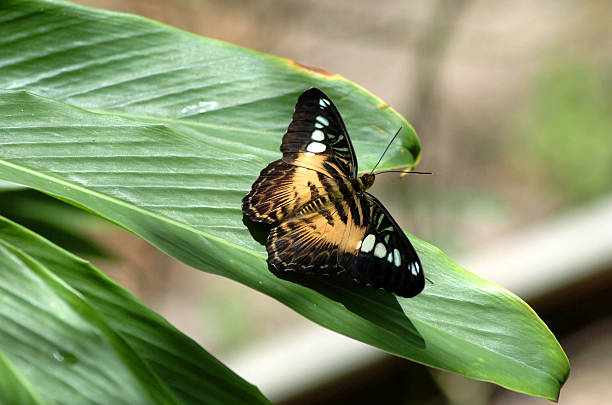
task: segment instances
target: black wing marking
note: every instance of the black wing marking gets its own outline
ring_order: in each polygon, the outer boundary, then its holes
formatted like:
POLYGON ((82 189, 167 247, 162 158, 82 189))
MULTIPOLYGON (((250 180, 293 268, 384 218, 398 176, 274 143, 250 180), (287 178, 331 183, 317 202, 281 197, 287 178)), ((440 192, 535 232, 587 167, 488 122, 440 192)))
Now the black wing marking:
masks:
POLYGON ((327 206, 321 211, 312 212, 292 218, 272 229, 269 235, 266 246, 268 254, 268 262, 279 271, 287 271, 308 272, 320 274, 331 274, 339 271, 338 264, 338 251, 346 225, 342 223, 336 212, 332 212, 333 206, 327 206))
POLYGON ((297 210, 310 201, 317 198, 325 189, 321 183, 317 172, 288 164, 282 160, 278 160, 271 163, 261 171, 259 178, 253 184, 251 190, 242 200, 242 210, 252 221, 276 224, 293 216, 297 210))
MULTIPOLYGON (((412 297, 420 293, 424 289, 425 280, 420 260, 414 248, 403 231, 380 202, 373 196, 365 192, 359 196, 362 200, 362 206, 367 205, 370 209, 364 214, 363 223, 366 228, 362 238, 355 245, 352 239, 349 246, 345 244, 339 250, 343 253, 338 256, 339 265, 347 271, 349 275, 364 284, 384 289, 397 295, 405 297, 412 297)), ((348 229, 348 233, 354 233, 353 229, 348 229)))
POLYGON ((309 158, 315 155, 324 156, 330 161, 335 163, 345 177, 356 177, 358 168, 354 150, 344 123, 337 109, 329 97, 319 89, 311 88, 303 93, 298 99, 292 121, 282 140, 281 149, 283 153, 283 160, 287 163, 305 167, 320 171, 315 161, 311 162, 309 158))

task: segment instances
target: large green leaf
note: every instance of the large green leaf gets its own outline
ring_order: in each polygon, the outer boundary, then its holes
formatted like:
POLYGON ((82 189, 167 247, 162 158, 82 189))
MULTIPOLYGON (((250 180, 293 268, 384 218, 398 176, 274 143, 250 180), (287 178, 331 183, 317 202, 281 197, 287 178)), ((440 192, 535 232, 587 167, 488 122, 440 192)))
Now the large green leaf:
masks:
POLYGON ((268 403, 255 388, 242 380, 193 342, 88 263, 76 257, 18 225, 0 217, 0 333, 0 377, 0 403, 28 402, 26 395, 68 404, 98 403, 221 404, 268 403))
POLYGON ((340 278, 289 275, 281 279, 268 272, 261 240, 266 232, 244 226, 239 202, 266 163, 279 157, 278 147, 299 93, 310 86, 321 87, 337 103, 351 134, 362 169, 371 168, 389 138, 402 125, 401 145, 396 144, 381 166, 387 168, 415 164, 420 154, 418 139, 404 119, 373 95, 340 77, 307 69, 294 62, 188 34, 141 18, 58 3, 6 1, 0 4, 0 56, 0 88, 6 89, 0 96, 0 175, 2 179, 35 188, 85 208, 133 232, 169 254, 197 268, 229 277, 275 298, 323 326, 404 357, 530 394, 555 400, 570 368, 566 356, 549 330, 525 303, 504 289, 466 272, 434 247, 412 236, 429 281, 424 292, 413 299, 405 299, 340 278))
POLYGON ((45 404, 38 396, 30 385, 23 378, 15 368, 7 357, 0 350, 0 397, 3 401, 3 403, 8 403, 16 405, 30 405, 45 404))
POLYGON ((94 257, 111 259, 113 255, 86 234, 86 230, 106 225, 101 219, 72 206, 34 190, 30 189, 6 189, 0 196, 0 215, 20 224, 53 242, 72 253, 90 258, 94 257))

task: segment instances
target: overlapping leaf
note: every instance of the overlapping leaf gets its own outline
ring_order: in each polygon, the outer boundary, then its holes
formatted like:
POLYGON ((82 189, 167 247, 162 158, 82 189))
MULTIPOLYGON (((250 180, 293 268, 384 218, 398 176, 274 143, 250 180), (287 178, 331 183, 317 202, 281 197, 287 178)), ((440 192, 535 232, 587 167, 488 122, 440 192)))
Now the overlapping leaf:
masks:
POLYGON ((0 375, 4 376, 0 385, 0 403, 32 403, 36 398, 68 404, 99 403, 132 404, 140 403, 179 404, 222 404, 267 403, 257 389, 245 382, 148 308, 89 264, 8 220, 0 217, 0 345, 0 375))
POLYGON ((568 361, 552 334, 529 307, 512 294, 465 271, 432 246, 412 237, 428 278, 433 282, 415 299, 404 299, 342 279, 291 276, 281 280, 267 271, 265 250, 258 241, 264 233, 244 225, 239 202, 266 163, 279 157, 278 147, 299 93, 312 85, 323 89, 335 100, 348 125, 362 170, 371 168, 390 136, 402 125, 401 145, 396 145, 381 167, 413 166, 420 154, 417 137, 404 119, 374 96, 338 76, 312 71, 291 61, 200 38, 140 18, 50 2, 7 2, 0 4, 0 78, 0 111, 5 119, 0 125, 0 178, 35 188, 83 207, 135 233, 171 255, 199 269, 224 275, 276 298, 317 323, 400 356, 538 396, 555 399, 568 373, 568 361))

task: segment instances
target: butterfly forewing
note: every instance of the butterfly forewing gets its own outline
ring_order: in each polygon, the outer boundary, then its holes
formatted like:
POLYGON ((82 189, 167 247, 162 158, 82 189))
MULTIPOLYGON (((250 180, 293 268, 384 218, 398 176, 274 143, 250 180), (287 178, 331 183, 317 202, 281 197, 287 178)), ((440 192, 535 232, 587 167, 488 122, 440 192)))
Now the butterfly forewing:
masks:
POLYGON ((339 258, 339 266, 345 269, 352 277, 365 284, 384 289, 404 297, 411 297, 421 292, 424 287, 424 277, 420 261, 412 245, 405 234, 380 202, 374 196, 364 193, 359 196, 364 211, 363 226, 356 226, 357 230, 350 230, 349 234, 360 235, 362 238, 346 237, 339 258))
POLYGON ((319 179, 322 175, 335 182, 340 178, 354 177, 357 169, 357 165, 351 142, 342 119, 336 108, 327 95, 314 88, 306 91, 299 97, 292 120, 282 141, 281 148, 283 159, 271 163, 263 169, 248 195, 242 201, 243 212, 252 220, 271 224, 280 223, 283 219, 291 217, 303 204, 325 192, 324 185, 319 179))
POLYGON ((282 160, 278 160, 269 164, 260 174, 259 178, 255 181, 249 194, 242 199, 242 210, 252 221, 276 224, 287 218, 291 218, 295 212, 305 204, 314 199, 323 191, 317 172, 286 163, 282 160))
POLYGON ((283 160, 288 163, 324 172, 330 169, 323 164, 333 165, 340 175, 347 177, 355 177, 357 173, 357 163, 351 142, 341 116, 328 96, 318 89, 314 88, 306 91, 299 97, 293 117, 287 131, 282 140, 281 149, 283 153, 283 160), (323 160, 313 158, 318 156, 327 158, 323 160))

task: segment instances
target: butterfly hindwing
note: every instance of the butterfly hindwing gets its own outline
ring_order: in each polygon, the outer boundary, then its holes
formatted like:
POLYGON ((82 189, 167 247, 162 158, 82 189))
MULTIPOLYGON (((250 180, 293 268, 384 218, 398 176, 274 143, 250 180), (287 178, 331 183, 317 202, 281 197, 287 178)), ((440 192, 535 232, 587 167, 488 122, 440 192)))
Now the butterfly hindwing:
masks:
POLYGON ((357 162, 355 157, 354 150, 343 121, 333 102, 320 90, 314 88, 306 91, 299 97, 292 120, 282 140, 281 151, 285 162, 319 171, 328 171, 324 164, 333 164, 341 176, 354 178, 357 174, 357 162), (315 159, 315 157, 323 157, 326 159, 315 159))
POLYGON ((386 290, 405 297, 411 297, 421 292, 424 287, 424 277, 420 261, 412 245, 403 231, 380 202, 373 196, 366 192, 359 196, 364 210, 363 226, 359 227, 359 231, 353 230, 349 233, 363 236, 355 242, 355 237, 347 238, 341 249, 342 254, 339 255, 339 265, 343 268, 354 278, 362 283, 386 290))
POLYGON ((412 297, 424 289, 424 278, 420 261, 412 245, 401 229, 378 200, 365 192, 363 195, 354 194, 342 203, 343 216, 332 203, 316 211, 294 217, 272 229, 267 242, 268 262, 280 271, 310 272, 320 274, 332 274, 345 269, 349 275, 361 283, 386 290, 405 297, 412 297), (354 203, 353 198, 359 202, 351 207, 354 203))
POLYGON ((282 223, 271 230, 266 246, 268 254, 268 262, 280 271, 312 272, 319 274, 331 274, 340 270, 337 264, 338 249, 343 236, 344 227, 340 223, 340 219, 337 214, 328 210, 310 213, 296 217, 282 223))

